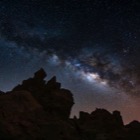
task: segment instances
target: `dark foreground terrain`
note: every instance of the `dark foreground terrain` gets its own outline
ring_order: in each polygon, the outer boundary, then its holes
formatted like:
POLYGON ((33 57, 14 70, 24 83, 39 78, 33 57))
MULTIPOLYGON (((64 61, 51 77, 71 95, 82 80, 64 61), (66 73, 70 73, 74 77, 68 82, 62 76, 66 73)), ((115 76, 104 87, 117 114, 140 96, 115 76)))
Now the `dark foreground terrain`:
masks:
POLYGON ((74 117, 73 120, 69 118, 72 106, 73 106, 74 102, 72 93, 68 90, 61 88, 61 84, 57 82, 55 77, 46 82, 44 79, 47 76, 43 69, 41 69, 35 73, 33 78, 28 79, 23 81, 21 85, 16 86, 12 91, 5 93, 1 91, 0 98, 0 140, 5 140, 3 139, 9 140, 47 140, 140 140, 140 124, 138 121, 134 121, 127 125, 124 125, 119 111, 115 111, 111 113, 104 109, 97 109, 90 114, 85 112, 80 112, 79 118, 74 117))

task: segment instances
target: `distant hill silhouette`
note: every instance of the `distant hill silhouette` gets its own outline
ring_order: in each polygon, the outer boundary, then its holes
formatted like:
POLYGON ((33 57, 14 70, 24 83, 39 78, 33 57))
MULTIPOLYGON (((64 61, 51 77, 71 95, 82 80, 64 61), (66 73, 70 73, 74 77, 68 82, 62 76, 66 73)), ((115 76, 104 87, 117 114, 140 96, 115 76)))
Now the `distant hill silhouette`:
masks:
POLYGON ((35 73, 33 77, 23 81, 21 85, 16 86, 12 91, 5 93, 0 90, 0 140, 53 140, 140 140, 140 124, 138 121, 134 121, 127 125, 124 125, 119 111, 115 111, 111 113, 104 109, 97 109, 91 113, 83 112, 81 111, 79 114, 79 118, 75 117, 73 119, 69 118, 72 107, 74 103, 73 95, 69 90, 61 88, 61 84, 57 81, 55 76, 47 82, 44 79, 47 75, 43 69, 41 69, 35 73))

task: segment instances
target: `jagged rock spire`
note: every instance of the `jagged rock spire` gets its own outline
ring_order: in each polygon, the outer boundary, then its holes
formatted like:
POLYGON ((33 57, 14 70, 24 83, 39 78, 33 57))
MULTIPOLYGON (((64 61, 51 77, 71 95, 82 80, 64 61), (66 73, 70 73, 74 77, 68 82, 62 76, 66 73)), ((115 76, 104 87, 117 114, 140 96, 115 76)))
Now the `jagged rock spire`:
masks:
POLYGON ((34 73, 34 78, 40 79, 44 79, 47 75, 43 68, 41 68, 41 69, 34 73))

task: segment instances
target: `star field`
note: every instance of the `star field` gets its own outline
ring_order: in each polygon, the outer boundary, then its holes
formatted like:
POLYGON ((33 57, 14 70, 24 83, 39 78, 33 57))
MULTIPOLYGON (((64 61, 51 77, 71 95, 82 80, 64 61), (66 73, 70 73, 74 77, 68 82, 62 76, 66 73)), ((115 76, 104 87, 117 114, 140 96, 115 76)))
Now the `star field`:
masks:
POLYGON ((140 2, 137 0, 86 0, 58 0, 45 0, 20 0, 22 1, 14 0, 10 1, 6 0, 1 0, 0 3, 0 81, 0 89, 6 91, 11 89, 23 80, 31 76, 37 70, 42 66, 46 71, 49 78, 55 75, 62 84, 63 87, 69 89, 73 92, 75 99, 75 105, 71 115, 77 114, 79 110, 91 111, 98 107, 105 108, 112 111, 117 109, 121 111, 124 117, 125 122, 128 122, 133 119, 137 119, 140 120, 140 112, 138 111, 140 94, 140 59, 139 55, 140 51, 140 27, 140 2))

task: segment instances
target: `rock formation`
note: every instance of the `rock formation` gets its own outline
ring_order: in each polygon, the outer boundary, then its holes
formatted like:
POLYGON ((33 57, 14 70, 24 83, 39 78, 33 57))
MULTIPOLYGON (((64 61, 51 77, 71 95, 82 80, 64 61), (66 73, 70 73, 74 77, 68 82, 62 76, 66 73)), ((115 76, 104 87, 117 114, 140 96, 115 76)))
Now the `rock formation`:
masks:
POLYGON ((71 108, 73 105, 74 104, 73 97, 72 93, 68 90, 64 89, 61 88, 61 84, 57 82, 56 77, 54 77, 51 79, 46 83, 47 82, 43 79, 47 76, 46 75, 45 71, 41 68, 40 70, 35 73, 33 78, 29 78, 29 79, 23 81, 21 85, 16 86, 12 91, 22 91, 24 90, 30 92, 35 99, 42 105, 44 110, 45 110, 47 114, 52 116, 49 118, 53 118, 51 117, 58 119, 56 118, 68 119, 70 115, 71 108))
POLYGON ((122 118, 119 111, 115 111, 111 113, 104 109, 97 109, 90 113, 85 112, 81 111, 79 117, 69 118, 72 107, 74 103, 73 95, 69 90, 61 88, 61 84, 57 81, 55 76, 47 82, 44 79, 47 75, 43 69, 41 69, 35 73, 33 77, 23 81, 21 85, 16 86, 12 91, 5 93, 0 90, 0 140, 11 140, 15 139, 20 140, 134 140, 140 140, 140 124, 138 121, 134 121, 129 124, 125 126, 123 123, 122 118))

